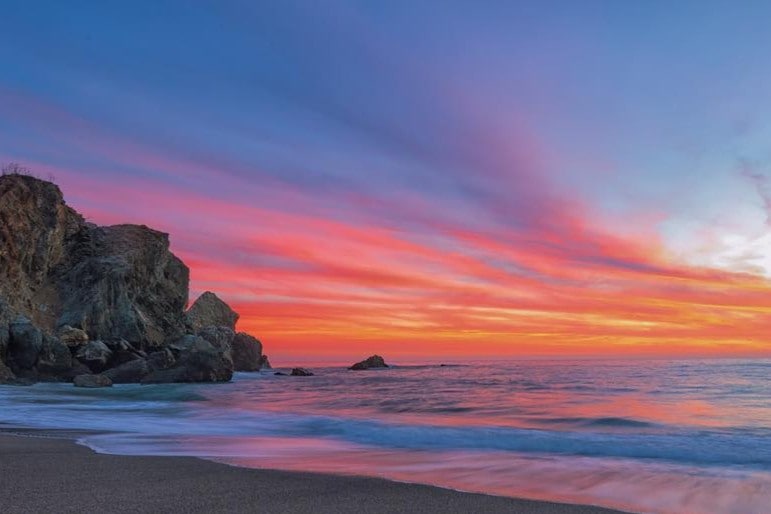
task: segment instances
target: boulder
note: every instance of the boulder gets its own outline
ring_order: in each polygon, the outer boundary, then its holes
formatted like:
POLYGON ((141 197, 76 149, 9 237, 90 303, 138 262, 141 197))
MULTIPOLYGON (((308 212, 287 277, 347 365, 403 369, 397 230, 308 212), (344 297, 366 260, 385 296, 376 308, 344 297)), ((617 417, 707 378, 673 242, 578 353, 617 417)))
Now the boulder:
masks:
POLYGON ((364 370, 376 368, 385 368, 389 367, 381 356, 377 355, 373 355, 368 358, 353 365, 348 369, 353 370, 364 370))
POLYGON ((103 372, 102 375, 110 379, 114 384, 133 383, 138 383, 151 372, 150 367, 145 359, 138 359, 127 362, 103 372))
POLYGON ((31 321, 24 317, 19 317, 10 324, 8 348, 8 362, 21 369, 32 369, 37 362, 39 354, 43 345, 43 335, 40 329, 33 325, 31 321))
POLYGON ((190 307, 186 313, 186 319, 191 330, 196 333, 205 327, 211 326, 226 327, 234 331, 239 316, 223 301, 213 293, 208 291, 201 294, 190 307))
POLYGON ((105 369, 113 353, 102 341, 92 341, 80 348, 76 354, 76 358, 82 363, 89 367, 94 373, 98 373, 105 369))
POLYGON ((293 368, 290 374, 292 376, 314 376, 314 373, 304 368, 293 368))
POLYGON ((173 365, 166 369, 153 369, 141 382, 146 384, 157 383, 192 382, 221 382, 228 381, 232 378, 233 370, 233 364, 232 360, 227 352, 217 348, 200 336, 186 335, 168 346, 174 355, 175 361, 173 365))
POLYGON ((262 343, 258 340, 250 335, 245 333, 238 333, 233 340, 232 347, 232 356, 235 371, 257 371, 261 369, 263 364, 262 353, 262 343))
POLYGON ((260 364, 259 369, 262 370, 268 370, 272 369, 272 367, 270 363, 267 355, 263 355, 260 360, 260 364))
POLYGON ((148 364, 152 370, 164 370, 170 368, 175 364, 176 360, 172 351, 166 348, 149 354, 147 360, 148 364))
POLYGON ((57 332, 58 337, 66 346, 76 348, 84 345, 89 342, 89 337, 87 333, 80 329, 72 327, 68 325, 61 326, 57 332))
POLYGON ((86 374, 84 375, 79 375, 74 378, 73 382, 76 387, 89 388, 95 388, 110 387, 114 384, 108 377, 98 374, 86 374))
POLYGON ((59 339, 55 337, 45 335, 42 349, 40 353, 37 365, 37 369, 39 373, 50 378, 60 377, 65 378, 67 374, 72 368, 73 362, 72 355, 68 346, 59 339))
POLYGON ((279 376, 287 376, 287 373, 279 371, 278 372, 274 372, 274 375, 279 376))

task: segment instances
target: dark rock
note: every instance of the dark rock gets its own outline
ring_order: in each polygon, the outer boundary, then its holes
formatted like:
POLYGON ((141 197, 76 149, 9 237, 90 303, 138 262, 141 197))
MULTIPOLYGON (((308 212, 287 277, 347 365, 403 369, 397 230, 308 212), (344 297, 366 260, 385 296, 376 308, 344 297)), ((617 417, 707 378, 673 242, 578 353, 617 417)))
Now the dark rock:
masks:
POLYGON ((37 369, 40 374, 54 377, 66 375, 72 368, 73 362, 72 355, 68 346, 58 338, 45 335, 44 340, 43 347, 40 353, 37 365, 37 369))
POLYGON ((293 368, 290 374, 292 376, 314 376, 314 373, 304 368, 293 368))
POLYGON ((102 341, 92 341, 80 348, 76 354, 76 358, 91 369, 94 373, 98 373, 105 369, 113 353, 102 341))
POLYGON ((10 328, 8 324, 0 322, 0 362, 5 363, 7 356, 7 350, 10 338, 10 328))
POLYGON ((84 331, 80 329, 72 327, 68 325, 63 325, 57 332, 58 337, 66 346, 76 348, 85 345, 89 340, 88 334, 84 331))
POLYGON ((124 339, 138 347, 159 347, 168 339, 182 335, 185 330, 183 310, 187 300, 189 276, 189 269, 170 252, 168 235, 143 226, 129 225, 91 228, 88 237, 76 248, 80 253, 72 267, 62 276, 61 289, 68 292, 64 297, 59 323, 82 327, 93 339, 124 339))
POLYGON ((130 343, 123 339, 102 341, 112 354, 106 367, 113 367, 132 361, 146 359, 146 354, 142 351, 137 349, 130 343))
POLYGON ((214 293, 207 291, 202 294, 191 306, 186 313, 186 319, 191 330, 196 333, 205 327, 211 326, 226 327, 234 331, 239 316, 223 301, 217 297, 214 293))
POLYGON ((167 348, 158 351, 150 353, 147 358, 148 364, 152 370, 162 370, 170 368, 175 364, 176 360, 173 353, 167 348))
POLYGON ((141 359, 130 361, 113 368, 109 369, 101 374, 110 379, 114 384, 133 383, 139 383, 151 371, 147 361, 141 359))
POLYGON ((262 354, 262 343, 258 340, 250 335, 245 333, 238 333, 233 340, 232 347, 232 354, 235 371, 257 371, 261 369, 263 363, 262 354))
POLYGON ((111 387, 114 383, 108 377, 98 374, 96 375, 90 374, 79 375, 74 378, 73 382, 76 387, 91 388, 111 387))
POLYGON ((236 336, 235 332, 230 328, 225 326, 207 326, 200 330, 197 334, 218 349, 228 353, 230 356, 234 339, 236 336))
POLYGON ((13 372, 0 360, 0 384, 6 384, 14 382, 16 378, 13 372))
POLYGON ((260 364, 259 369, 262 370, 268 370, 272 369, 272 367, 270 363, 267 355, 263 355, 260 360, 260 364))
POLYGON ((377 355, 374 355, 366 359, 353 365, 348 369, 353 370, 364 370, 376 368, 385 368, 389 367, 381 356, 377 355))
POLYGON ((288 373, 282 372, 278 371, 280 372, 275 372, 274 375, 279 376, 287 376, 287 374, 288 373))
MULTIPOLYGON (((75 376, 99 372, 144 359, 155 381, 220 381, 229 379, 233 368, 231 349, 238 315, 212 293, 206 292, 185 311, 188 300, 189 269, 170 252, 168 235, 143 226, 123 225, 100 227, 87 222, 64 202, 61 192, 56 185, 25 175, 9 174, 0 176, 0 362, 19 380, 73 380, 75 376), (178 342, 191 328, 202 337, 181 347, 178 342), (45 339, 43 334, 58 334, 54 339, 45 339), (65 348, 77 358, 68 360, 65 348)), ((240 341, 239 365, 245 369, 270 367, 256 338, 247 346, 245 335, 240 341)), ((141 363, 127 368, 144 374, 141 363)))
POLYGON ((216 348, 210 343, 201 337, 190 335, 186 335, 168 346, 171 352, 175 354, 175 362, 172 367, 161 370, 154 370, 143 379, 141 383, 204 382, 219 382, 228 381, 232 378, 233 368, 233 363, 228 353, 216 348))
POLYGON ((32 369, 37 362, 39 354, 43 345, 43 335, 40 329, 34 326, 30 320, 24 317, 19 317, 10 324, 8 350, 8 362, 21 369, 32 369))

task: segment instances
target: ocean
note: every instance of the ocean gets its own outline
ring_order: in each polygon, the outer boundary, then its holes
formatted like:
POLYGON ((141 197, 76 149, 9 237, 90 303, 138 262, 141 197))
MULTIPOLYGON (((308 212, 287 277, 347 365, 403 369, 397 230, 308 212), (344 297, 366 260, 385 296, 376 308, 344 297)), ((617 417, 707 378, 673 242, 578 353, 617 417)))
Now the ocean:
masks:
POLYGON ((340 367, 314 367, 315 377, 274 376, 272 372, 237 373, 229 384, 122 385, 107 389, 78 389, 69 384, 38 384, 28 387, 0 386, 0 423, 11 426, 96 431, 78 441, 98 452, 126 455, 173 455, 196 456, 239 466, 374 476, 491 494, 600 505, 644 513, 741 514, 771 514, 771 360, 553 361, 473 362, 462 365, 409 365, 355 373, 340 367))

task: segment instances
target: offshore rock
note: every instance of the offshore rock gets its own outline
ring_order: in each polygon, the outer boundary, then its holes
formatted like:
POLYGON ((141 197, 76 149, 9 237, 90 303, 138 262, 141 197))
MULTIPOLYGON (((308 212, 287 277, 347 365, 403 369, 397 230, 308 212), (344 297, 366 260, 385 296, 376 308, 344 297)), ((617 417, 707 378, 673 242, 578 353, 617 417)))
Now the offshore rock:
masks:
POLYGON ((290 376, 314 376, 314 373, 304 368, 293 368, 290 374, 290 376))
POLYGON ((376 368, 387 368, 389 367, 381 356, 377 355, 374 355, 353 365, 348 369, 353 370, 364 370, 376 368))
POLYGON ((197 298, 186 313, 187 322, 192 332, 196 333, 205 327, 211 326, 226 327, 234 331, 239 315, 235 312, 223 301, 214 293, 207 291, 197 298))
POLYGON ((232 347, 232 353, 234 368, 235 371, 259 371, 263 366, 262 343, 258 340, 250 335, 245 333, 238 333, 233 340, 232 347))

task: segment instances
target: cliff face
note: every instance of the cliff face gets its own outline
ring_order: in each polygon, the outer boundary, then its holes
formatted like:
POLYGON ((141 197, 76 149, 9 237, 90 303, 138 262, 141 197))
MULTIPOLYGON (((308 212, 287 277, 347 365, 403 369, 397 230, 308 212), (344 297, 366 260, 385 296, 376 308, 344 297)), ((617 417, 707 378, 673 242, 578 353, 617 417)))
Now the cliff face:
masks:
MULTIPOLYGON (((229 380, 233 367, 231 351, 232 337, 216 346, 199 337, 194 345, 178 343, 221 322, 232 334, 237 314, 212 293, 206 293, 190 313, 184 312, 188 299, 189 271, 183 262, 170 252, 168 235, 143 226, 125 225, 101 227, 88 223, 65 203, 57 185, 28 176, 12 174, 0 176, 0 383, 16 378, 70 380, 79 373, 94 372, 93 353, 84 349, 99 349, 99 370, 103 371, 122 366, 121 381, 139 381, 149 374, 175 381, 229 380), (216 306, 216 316, 203 315, 216 306), (196 368, 194 373, 186 368, 193 362, 196 368), (126 367, 129 361, 147 361, 126 367), (129 376, 127 369, 135 370, 137 377, 129 376), (164 351, 164 356, 152 355, 164 351)), ((235 367, 254 369, 252 363, 235 367)), ((262 359, 261 344, 257 356, 262 359)))

